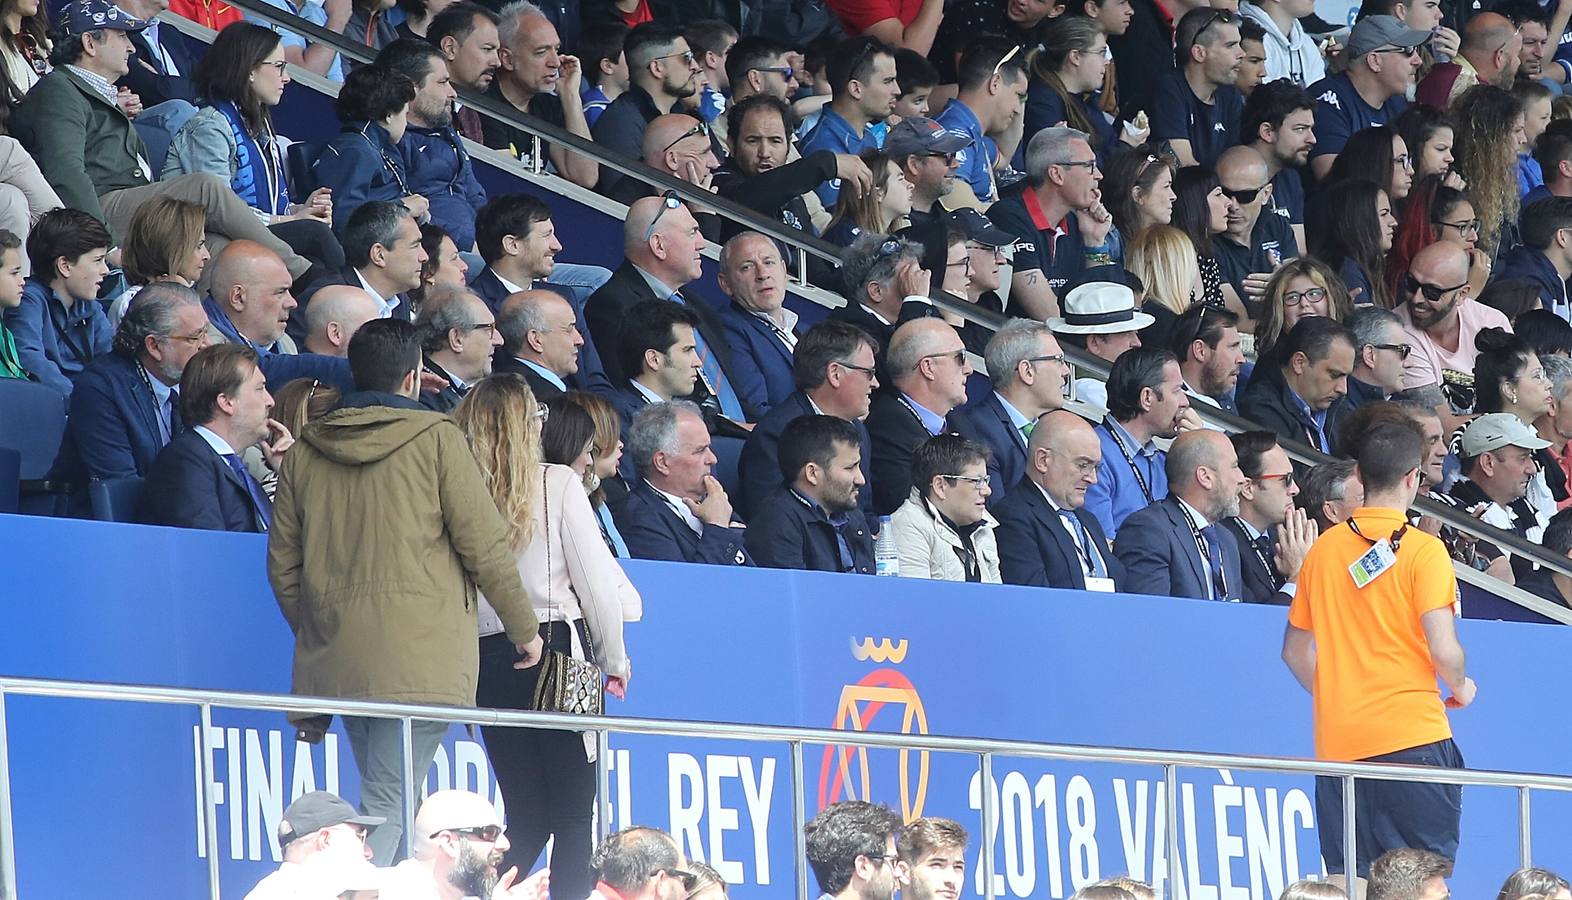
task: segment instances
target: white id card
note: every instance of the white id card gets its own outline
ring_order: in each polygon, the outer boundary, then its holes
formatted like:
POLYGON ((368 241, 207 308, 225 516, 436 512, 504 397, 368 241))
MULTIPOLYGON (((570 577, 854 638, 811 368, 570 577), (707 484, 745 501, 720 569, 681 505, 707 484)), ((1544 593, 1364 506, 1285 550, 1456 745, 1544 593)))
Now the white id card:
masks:
POLYGON ((1095 592, 1113 593, 1116 589, 1114 579, 1103 577, 1085 576, 1085 590, 1095 592))
POLYGON ((1348 567, 1357 588, 1362 589, 1389 569, 1396 560, 1389 539, 1383 538, 1371 547, 1369 551, 1348 567))

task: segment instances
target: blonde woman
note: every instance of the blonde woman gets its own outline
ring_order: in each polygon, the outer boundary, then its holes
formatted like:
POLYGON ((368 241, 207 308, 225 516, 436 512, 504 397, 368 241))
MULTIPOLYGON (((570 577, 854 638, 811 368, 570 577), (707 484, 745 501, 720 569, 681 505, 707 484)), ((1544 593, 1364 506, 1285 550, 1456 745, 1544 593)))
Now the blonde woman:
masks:
POLYGON ((848 247, 863 233, 892 234, 912 211, 912 186, 891 156, 879 151, 866 151, 861 155, 872 176, 872 190, 862 194, 851 191, 842 191, 830 224, 824 232, 824 239, 835 244, 848 247))
POLYGON ((1127 270, 1140 279, 1146 289, 1142 311, 1154 317, 1155 322, 1140 333, 1143 345, 1167 346, 1175 321, 1199 296, 1201 285, 1200 265, 1194 244, 1184 231, 1170 225, 1153 224, 1139 231, 1125 250, 1127 270))
POLYGON ((210 258, 205 236, 206 212, 202 205, 170 197, 156 197, 144 201, 132 216, 122 254, 122 267, 131 286, 111 303, 109 314, 111 324, 117 327, 132 299, 142 287, 155 282, 173 282, 192 288, 201 277, 210 258))
MULTIPOLYGON (((619 698, 625 695, 630 669, 622 634, 624 619, 637 620, 641 610, 624 611, 617 563, 605 546, 580 478, 570 467, 542 462, 541 429, 547 414, 520 375, 502 374, 480 380, 454 411, 454 419, 468 438, 486 484, 508 527, 506 538, 517 555, 519 571, 535 607, 545 648, 592 661, 607 675, 606 691, 619 698)), ((554 842, 550 864, 555 891, 561 896, 587 896, 595 885, 590 873, 591 817, 596 787, 590 736, 568 731, 482 727, 488 753, 510 816, 512 846, 502 866, 528 871, 550 838, 554 842)), ((480 611, 480 665, 477 706, 518 709, 530 704, 541 667, 514 668, 518 657, 494 611, 482 600, 480 611)))
POLYGON ((1345 323, 1353 312, 1353 301, 1340 277, 1327 265, 1311 257, 1300 257, 1283 264, 1269 281, 1263 294, 1261 316, 1256 325, 1255 349, 1257 360, 1271 361, 1277 341, 1306 316, 1323 316, 1345 323))

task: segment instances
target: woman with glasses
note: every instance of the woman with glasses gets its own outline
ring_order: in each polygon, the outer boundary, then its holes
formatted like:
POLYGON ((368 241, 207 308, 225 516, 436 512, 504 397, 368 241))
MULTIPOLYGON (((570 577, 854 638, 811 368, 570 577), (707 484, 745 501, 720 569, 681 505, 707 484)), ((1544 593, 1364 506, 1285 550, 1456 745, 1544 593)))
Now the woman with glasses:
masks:
POLYGON ((1376 126, 1359 131, 1351 136, 1334 163, 1329 178, 1329 183, 1353 179, 1361 179, 1379 185, 1395 204, 1409 196, 1415 174, 1411 156, 1405 140, 1392 127, 1376 126))
POLYGON ((1487 85, 1476 85, 1463 93, 1455 102, 1452 109, 1457 139, 1454 149, 1458 169, 1468 183, 1470 196, 1480 222, 1479 248, 1492 258, 1516 244, 1519 197, 1517 171, 1518 154, 1525 145, 1523 104, 1507 91, 1487 85))
MULTIPOLYGON (((1302 257, 1285 262, 1268 282, 1261 301, 1261 315, 1257 322, 1255 336, 1255 359, 1264 363, 1274 362, 1276 344, 1303 318, 1311 315, 1326 317, 1346 324, 1352 313, 1353 305, 1346 288, 1333 270, 1323 262, 1310 257, 1302 257)), ((1242 373, 1240 384, 1241 391, 1245 377, 1242 373)))
MULTIPOLYGON (((1481 415, 1491 413, 1510 413, 1532 429, 1537 419, 1551 411, 1555 403, 1551 382, 1538 356, 1524 340, 1506 329, 1484 328, 1475 335, 1474 344, 1477 353, 1474 366, 1474 414, 1481 415)), ((1555 458, 1545 450, 1534 451, 1539 469, 1528 482, 1526 495, 1520 502, 1525 510, 1531 510, 1542 528, 1557 511, 1558 504, 1569 497, 1567 480, 1555 458)), ((1457 429, 1449 443, 1454 453, 1461 454, 1461 436, 1465 426, 1457 429)))
POLYGON ((1025 112, 1023 146, 1041 129, 1063 123, 1090 136, 1090 142, 1100 164, 1104 164, 1119 148, 1120 131, 1101 106, 1101 93, 1108 64, 1108 41, 1103 27, 1098 20, 1082 16, 1061 16, 1050 20, 1044 29, 1042 41, 1027 59, 1027 68, 1031 75, 1025 112))
POLYGON ((238 22, 221 30, 193 75, 204 102, 197 112, 172 138, 162 172, 164 180, 192 173, 210 173, 224 178, 238 197, 249 205, 272 232, 303 257, 333 272, 344 265, 343 250, 329 227, 333 217, 333 192, 327 188, 316 189, 303 203, 292 203, 283 146, 272 124, 271 110, 281 102, 285 87, 292 82, 285 69, 285 50, 277 32, 250 22, 238 22))
POLYGON ((987 447, 954 434, 942 434, 925 441, 914 453, 912 464, 912 494, 891 518, 900 560, 900 574, 905 577, 964 582, 1002 583, 994 531, 998 525, 985 506, 993 490, 986 467, 991 454, 987 447))
POLYGON ((1323 192, 1307 208, 1308 253, 1336 270, 1355 305, 1376 305, 1391 309, 1393 303, 1385 275, 1385 258, 1393 244, 1397 223, 1391 202, 1385 190, 1371 182, 1357 179, 1340 182, 1323 192))
MULTIPOLYGON (((452 413, 466 436, 492 497, 507 524, 505 538, 517 557, 519 572, 534 603, 545 650, 593 662, 606 674, 606 691, 619 698, 625 695, 630 668, 623 639, 623 623, 641 616, 637 594, 624 594, 616 561, 607 550, 579 475, 571 468, 543 461, 542 429, 549 412, 538 404, 523 377, 504 373, 480 380, 452 413)), ((509 835, 512 845, 499 870, 512 866, 527 872, 551 838, 551 877, 558 896, 588 896, 595 884, 590 871, 591 817, 596 789, 593 734, 568 731, 483 727, 484 740, 510 819, 509 835)), ((518 655, 491 606, 480 598, 480 670, 476 701, 481 707, 529 709, 542 666, 514 668, 518 655)))
POLYGON ((206 210, 201 205, 169 197, 154 197, 142 203, 132 217, 122 251, 123 270, 130 287, 112 301, 108 314, 112 325, 117 327, 132 299, 145 285, 157 282, 172 282, 193 288, 210 258, 205 236, 206 210))
POLYGON ((872 175, 872 189, 863 193, 848 189, 840 192, 830 223, 822 235, 825 241, 848 248, 863 233, 892 234, 912 211, 913 186, 891 156, 881 151, 866 151, 860 156, 872 175))
POLYGON ((1398 227, 1385 263, 1385 275, 1390 295, 1398 302, 1397 284, 1407 272, 1412 259, 1425 247, 1438 241, 1447 241, 1466 248, 1470 256, 1470 296, 1479 297, 1491 275, 1492 267, 1490 259, 1478 249, 1479 223, 1472 203, 1466 193, 1445 185, 1441 176, 1432 175, 1422 179, 1412 191, 1400 217, 1398 227))
POLYGON ((1169 225, 1172 221, 1176 197, 1173 185, 1177 170, 1174 158, 1158 145, 1147 143, 1115 156, 1109 161, 1101 187, 1104 199, 1118 232, 1121 246, 1128 248, 1142 230, 1153 225, 1169 225))

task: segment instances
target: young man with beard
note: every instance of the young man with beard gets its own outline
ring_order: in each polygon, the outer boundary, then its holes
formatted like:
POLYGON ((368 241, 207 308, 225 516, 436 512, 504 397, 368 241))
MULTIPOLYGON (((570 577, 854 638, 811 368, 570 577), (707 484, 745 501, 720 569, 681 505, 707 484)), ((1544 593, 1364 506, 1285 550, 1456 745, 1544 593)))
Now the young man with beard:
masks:
MULTIPOLYGON (((650 121, 675 110, 679 101, 694 96, 699 88, 700 65, 680 32, 664 25, 648 21, 629 32, 624 42, 624 51, 629 69, 630 85, 627 91, 610 103, 598 119, 592 132, 595 142, 632 159, 642 157, 644 131, 650 121)), ((598 186, 603 193, 611 189, 622 176, 608 169, 598 186)), ((578 78, 575 74, 573 88, 576 93, 578 78)))
POLYGON ((897 835, 897 850, 906 884, 902 893, 912 900, 957 900, 965 889, 967 832, 959 823, 939 817, 921 817, 908 822, 897 835))
POLYGON ((1242 590, 1244 602, 1289 605, 1295 593, 1295 582, 1304 558, 1317 534, 1316 524, 1292 502, 1298 491, 1289 457, 1270 431, 1251 431, 1230 435, 1246 481, 1241 489, 1238 515, 1225 519, 1221 524, 1235 542, 1241 561, 1242 590))
POLYGON ((769 568, 874 574, 873 538, 871 530, 858 508, 858 494, 866 483, 861 471, 861 444, 859 431, 852 423, 833 415, 802 416, 789 424, 781 435, 778 453, 784 483, 751 520, 745 545, 757 564, 769 568))
POLYGON ((1474 341, 1478 332, 1491 326, 1511 330, 1506 315, 1469 297, 1469 256, 1463 246, 1443 240, 1422 249, 1411 262, 1406 277, 1398 284, 1396 312, 1403 321, 1406 342, 1414 347, 1404 361, 1403 387, 1418 387, 1429 384, 1439 384, 1448 395, 1448 408, 1438 409, 1446 433, 1451 433, 1462 421, 1450 407, 1468 410, 1473 404, 1473 370, 1477 352, 1474 341))
POLYGON ((1197 303, 1177 319, 1173 328, 1171 350, 1178 359, 1185 391, 1192 400, 1232 412, 1236 411, 1234 396, 1239 374, 1246 359, 1243 352, 1237 317, 1230 312, 1197 303))
MULTIPOLYGON (((451 79, 457 89, 481 94, 489 88, 500 65, 496 14, 486 8, 467 0, 462 0, 447 8, 433 18, 427 29, 427 40, 441 50, 447 62, 451 79)), ((455 127, 465 138, 484 142, 484 128, 482 117, 473 109, 460 105, 454 115, 455 127)))
MULTIPOLYGON (((539 118, 588 141, 592 133, 585 117, 580 91, 582 74, 578 57, 562 54, 557 29, 536 4, 523 0, 508 5, 497 27, 500 66, 487 93, 492 98, 512 107, 518 112, 539 118)), ((554 171, 583 188, 596 188, 599 172, 597 162, 554 145, 543 146, 554 171)), ((533 146, 532 136, 495 119, 484 119, 485 145, 527 157, 533 146)), ((641 151, 637 144, 628 149, 619 145, 614 148, 636 158, 641 151)), ((615 106, 615 102, 603 115, 600 125, 615 106)))
POLYGON ((547 878, 545 869, 508 890, 519 878, 516 868, 500 874, 497 869, 510 845, 493 805, 479 795, 463 790, 443 790, 426 797, 415 818, 411 858, 386 871, 380 895, 381 900, 459 900, 463 898, 534 897, 547 878))
MULTIPOLYGON (((883 132, 876 133, 871 126, 883 122, 893 111, 899 92, 893 50, 874 37, 863 37, 847 41, 838 47, 827 63, 826 74, 832 88, 832 101, 823 109, 817 125, 802 141, 802 152, 806 156, 816 150, 827 149, 837 153, 860 154, 863 150, 878 149, 883 145, 883 132)), ((817 188, 817 194, 827 209, 833 209, 839 195, 839 181, 830 181, 817 188)))
POLYGON ((806 855, 821 890, 821 900, 890 900, 906 885, 895 840, 902 827, 901 818, 888 808, 862 801, 846 801, 829 806, 805 825, 806 855))
POLYGON ((1305 247, 1305 194, 1300 170, 1307 166, 1316 141, 1314 126, 1314 102, 1309 93, 1290 81, 1280 80, 1261 85, 1251 93, 1242 113, 1240 135, 1245 144, 1258 152, 1266 163, 1272 189, 1267 200, 1266 212, 1283 219, 1291 226, 1297 247, 1305 247))

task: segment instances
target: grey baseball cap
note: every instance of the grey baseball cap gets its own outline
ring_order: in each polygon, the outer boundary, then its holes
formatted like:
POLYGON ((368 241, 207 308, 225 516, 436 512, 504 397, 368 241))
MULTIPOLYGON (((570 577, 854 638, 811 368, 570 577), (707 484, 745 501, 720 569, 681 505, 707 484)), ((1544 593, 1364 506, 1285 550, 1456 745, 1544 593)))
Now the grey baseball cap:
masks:
POLYGON ((1359 58, 1383 46, 1406 47, 1416 47, 1427 43, 1431 38, 1431 32, 1409 28, 1398 19, 1389 15, 1373 15, 1361 20, 1352 27, 1346 47, 1346 56, 1350 59, 1359 58))
POLYGON ((1549 447, 1551 443, 1539 437, 1534 429, 1526 424, 1513 413, 1492 413, 1480 416, 1468 425, 1462 434, 1461 447, 1463 455, 1469 457, 1508 446, 1515 446, 1529 450, 1537 450, 1549 447))
POLYGON ((361 815, 353 806, 335 794, 325 791, 315 791, 304 794, 291 803, 284 811, 278 830, 279 843, 281 847, 299 838, 324 828, 346 823, 364 826, 369 829, 384 824, 384 817, 361 815))

